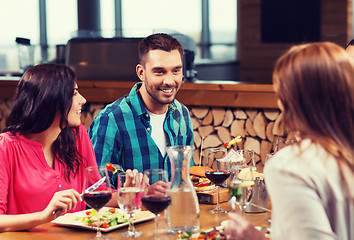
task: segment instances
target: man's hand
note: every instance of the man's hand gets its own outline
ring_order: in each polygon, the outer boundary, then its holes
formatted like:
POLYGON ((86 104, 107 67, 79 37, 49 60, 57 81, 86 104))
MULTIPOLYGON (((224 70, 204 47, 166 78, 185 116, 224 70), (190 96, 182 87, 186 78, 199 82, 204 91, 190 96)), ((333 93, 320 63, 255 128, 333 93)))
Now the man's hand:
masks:
POLYGON ((146 195, 148 196, 161 197, 165 197, 166 195, 167 183, 162 181, 158 181, 153 184, 149 186, 148 187, 146 195))
POLYGON ((143 179, 143 174, 138 172, 139 171, 135 169, 133 170, 128 169, 126 172, 126 179, 124 185, 124 187, 130 187, 139 186, 143 179))

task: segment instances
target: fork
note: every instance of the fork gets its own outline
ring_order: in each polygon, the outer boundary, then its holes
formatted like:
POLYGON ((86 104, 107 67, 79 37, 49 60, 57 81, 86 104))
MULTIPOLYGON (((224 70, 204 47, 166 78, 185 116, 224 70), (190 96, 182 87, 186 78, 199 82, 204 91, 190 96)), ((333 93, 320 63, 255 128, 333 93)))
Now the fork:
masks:
POLYGON ((237 197, 233 196, 228 200, 228 203, 231 207, 233 212, 236 212, 236 206, 235 208, 236 202, 236 198, 237 197))

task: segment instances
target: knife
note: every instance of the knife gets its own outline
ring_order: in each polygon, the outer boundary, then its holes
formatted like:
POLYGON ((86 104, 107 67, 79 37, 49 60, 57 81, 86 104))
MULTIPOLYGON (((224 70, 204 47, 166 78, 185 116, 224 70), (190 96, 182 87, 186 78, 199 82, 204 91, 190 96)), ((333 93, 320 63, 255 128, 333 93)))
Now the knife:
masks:
MULTIPOLYGON (((99 180, 95 183, 89 187, 82 193, 81 192, 80 197, 82 197, 84 193, 88 193, 96 189, 105 181, 106 177, 105 175, 104 177, 99 180)), ((58 213, 58 212, 62 210, 60 209, 58 209, 52 212, 53 216, 54 215, 58 213)))
POLYGON ((106 177, 105 175, 103 178, 102 178, 92 185, 85 190, 83 194, 82 192, 80 195, 81 198, 85 192, 86 193, 87 193, 92 191, 96 189, 105 181, 106 177))

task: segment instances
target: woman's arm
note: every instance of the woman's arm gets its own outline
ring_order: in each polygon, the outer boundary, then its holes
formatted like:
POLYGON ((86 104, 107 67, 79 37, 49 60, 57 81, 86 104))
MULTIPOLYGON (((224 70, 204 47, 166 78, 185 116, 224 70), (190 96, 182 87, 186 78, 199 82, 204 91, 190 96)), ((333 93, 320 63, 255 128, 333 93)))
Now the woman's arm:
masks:
POLYGON ((77 203, 82 200, 78 192, 72 189, 64 190, 65 191, 56 192, 50 202, 44 210, 40 212, 31 213, 27 214, 9 215, 5 214, 0 215, 0 232, 9 231, 13 231, 24 230, 29 229, 41 224, 49 222, 53 220, 59 216, 76 207, 77 203), (56 210, 60 210, 54 214, 53 214, 56 210))
MULTIPOLYGON (((0 215, 0 232, 24 230, 29 229, 41 224, 48 222, 44 218, 43 220, 42 214, 41 212, 37 212, 35 213, 26 214, 12 215, 8 215, 4 214, 0 215)), ((53 214, 53 219, 55 218, 53 214)))

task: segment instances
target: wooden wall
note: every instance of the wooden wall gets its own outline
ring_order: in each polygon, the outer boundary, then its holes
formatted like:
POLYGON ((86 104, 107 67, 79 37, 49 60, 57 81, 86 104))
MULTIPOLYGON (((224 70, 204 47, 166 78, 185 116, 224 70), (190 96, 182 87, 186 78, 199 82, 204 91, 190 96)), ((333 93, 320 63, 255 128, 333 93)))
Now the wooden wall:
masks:
MULTIPOLYGON (((261 0, 238 0, 238 58, 240 61, 240 68, 241 80, 245 82, 258 82, 271 83, 272 71, 276 60, 293 44, 287 43, 261 43, 261 0)), ((320 0, 321 9, 320 12, 321 24, 320 28, 321 34, 321 41, 331 41, 345 47, 348 42, 352 37, 352 0, 320 0)))

